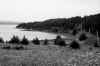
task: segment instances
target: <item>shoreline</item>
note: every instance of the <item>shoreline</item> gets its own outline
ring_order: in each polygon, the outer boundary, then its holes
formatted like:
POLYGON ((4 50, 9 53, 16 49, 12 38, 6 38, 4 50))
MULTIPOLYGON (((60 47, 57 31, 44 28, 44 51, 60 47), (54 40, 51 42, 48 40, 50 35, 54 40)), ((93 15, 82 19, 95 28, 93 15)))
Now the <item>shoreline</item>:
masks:
MULTIPOLYGON (((30 29, 23 29, 25 28, 21 29, 21 31, 36 31, 41 32, 54 34, 62 36, 62 38, 68 38, 66 37, 71 36, 71 37, 74 36, 69 33, 63 33, 59 32, 59 33, 48 30, 44 30, 46 29, 42 30, 30 29)), ((18 29, 20 28, 15 28, 18 29)))

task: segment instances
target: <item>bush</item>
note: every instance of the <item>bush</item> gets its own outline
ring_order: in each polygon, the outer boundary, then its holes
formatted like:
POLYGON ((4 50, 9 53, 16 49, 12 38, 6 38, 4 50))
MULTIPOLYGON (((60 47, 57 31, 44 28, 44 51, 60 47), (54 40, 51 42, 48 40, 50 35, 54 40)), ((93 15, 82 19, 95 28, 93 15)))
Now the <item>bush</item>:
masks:
POLYGON ((44 45, 48 45, 48 40, 46 38, 44 41, 44 45))
POLYGON ((73 35, 76 35, 78 33, 77 30, 74 29, 72 32, 73 35))
POLYGON ((54 44, 57 45, 62 46, 66 46, 66 45, 65 41, 61 38, 62 37, 58 35, 54 41, 54 44))
POLYGON ((71 48, 74 49, 80 49, 80 44, 79 46, 78 42, 74 41, 72 41, 70 45, 71 48))
POLYGON ((24 45, 28 45, 29 43, 28 39, 24 36, 21 42, 20 43, 24 45))
POLYGON ((87 39, 86 33, 85 35, 84 33, 80 35, 79 40, 82 41, 83 41, 87 39))
POLYGON ((4 42, 3 38, 0 38, 0 43, 4 43, 4 42))
POLYGON ((12 48, 9 46, 3 46, 2 49, 8 49, 8 50, 12 48))
POLYGON ((37 45, 41 44, 40 43, 39 39, 37 38, 35 39, 33 39, 32 42, 33 43, 37 45))
POLYGON ((94 44, 94 47, 100 47, 98 44, 97 40, 94 44))
POLYGON ((7 42, 12 43, 18 43, 16 44, 20 43, 20 39, 16 36, 14 36, 7 42))
POLYGON ((23 50, 25 48, 22 46, 15 46, 17 47, 13 47, 13 49, 18 50, 23 50))

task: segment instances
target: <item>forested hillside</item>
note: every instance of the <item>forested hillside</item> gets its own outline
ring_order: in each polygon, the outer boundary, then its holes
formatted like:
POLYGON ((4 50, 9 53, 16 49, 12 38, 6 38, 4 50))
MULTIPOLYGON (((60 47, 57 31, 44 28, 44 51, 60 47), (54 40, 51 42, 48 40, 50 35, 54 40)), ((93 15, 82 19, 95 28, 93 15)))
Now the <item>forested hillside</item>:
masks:
POLYGON ((95 34, 97 30, 99 33, 100 31, 100 14, 97 14, 93 15, 81 17, 79 16, 68 18, 63 18, 49 19, 44 21, 38 22, 32 22, 26 23, 22 23, 15 27, 25 29, 39 30, 44 31, 42 30, 47 30, 53 32, 67 32, 71 30, 78 30, 82 29, 83 30, 88 31, 95 34))

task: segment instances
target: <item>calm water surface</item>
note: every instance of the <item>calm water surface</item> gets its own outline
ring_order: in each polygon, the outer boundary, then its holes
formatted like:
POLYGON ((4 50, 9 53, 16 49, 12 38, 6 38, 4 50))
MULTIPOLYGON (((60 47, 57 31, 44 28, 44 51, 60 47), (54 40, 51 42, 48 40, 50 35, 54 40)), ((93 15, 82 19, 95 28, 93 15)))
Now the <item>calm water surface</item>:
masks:
POLYGON ((38 37, 40 40, 45 39, 53 39, 58 35, 54 34, 48 33, 36 31, 22 31, 19 29, 14 28, 17 26, 15 25, 0 25, 0 38, 1 36, 4 40, 8 40, 14 35, 15 35, 19 37, 21 39, 24 37, 22 36, 26 36, 26 38, 29 38, 27 39, 32 40, 34 38, 38 37))

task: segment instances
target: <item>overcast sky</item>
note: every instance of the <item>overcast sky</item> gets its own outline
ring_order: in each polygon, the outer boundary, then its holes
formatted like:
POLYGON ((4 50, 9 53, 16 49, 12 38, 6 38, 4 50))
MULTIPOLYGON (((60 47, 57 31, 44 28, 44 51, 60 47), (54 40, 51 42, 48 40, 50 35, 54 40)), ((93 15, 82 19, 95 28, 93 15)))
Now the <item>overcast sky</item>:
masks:
POLYGON ((59 18, 75 16, 80 16, 92 14, 100 13, 100 0, 0 0, 0 20, 3 21, 14 21, 23 22, 34 21, 38 21, 51 18, 59 18))

